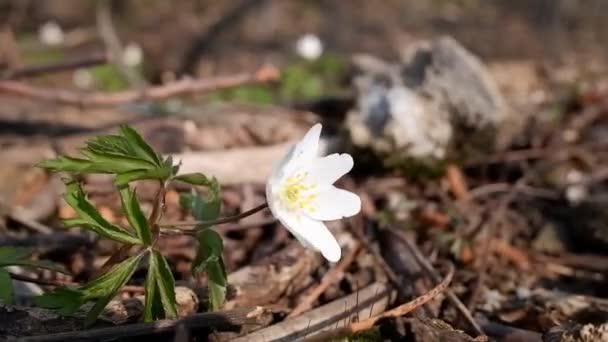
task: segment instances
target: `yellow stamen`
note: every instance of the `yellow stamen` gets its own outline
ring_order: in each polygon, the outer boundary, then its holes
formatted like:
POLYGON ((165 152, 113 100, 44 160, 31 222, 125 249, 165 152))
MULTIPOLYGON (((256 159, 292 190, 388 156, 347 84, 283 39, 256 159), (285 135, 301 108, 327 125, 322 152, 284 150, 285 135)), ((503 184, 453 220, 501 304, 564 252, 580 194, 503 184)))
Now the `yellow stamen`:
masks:
POLYGON ((316 210, 315 199, 319 196, 316 194, 307 193, 318 186, 315 184, 305 184, 304 180, 308 177, 308 172, 303 172, 289 177, 284 180, 278 193, 279 197, 287 209, 291 210, 298 209, 307 209, 311 211, 316 210))

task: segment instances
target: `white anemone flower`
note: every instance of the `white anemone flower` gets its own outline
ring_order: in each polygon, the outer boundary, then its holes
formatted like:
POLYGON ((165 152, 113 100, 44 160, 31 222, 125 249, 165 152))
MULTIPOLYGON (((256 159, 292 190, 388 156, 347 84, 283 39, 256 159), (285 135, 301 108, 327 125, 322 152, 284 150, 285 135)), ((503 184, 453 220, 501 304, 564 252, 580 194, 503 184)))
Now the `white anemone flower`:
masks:
POLYGON ((317 250, 330 262, 338 262, 341 256, 341 247, 323 222, 356 215, 361 210, 361 200, 356 194, 342 189, 336 188, 333 183, 352 169, 354 163, 352 157, 348 154, 333 154, 323 157, 318 156, 319 139, 322 127, 320 123, 311 128, 300 142, 291 147, 286 156, 275 166, 266 188, 267 202, 272 213, 305 247, 317 250))

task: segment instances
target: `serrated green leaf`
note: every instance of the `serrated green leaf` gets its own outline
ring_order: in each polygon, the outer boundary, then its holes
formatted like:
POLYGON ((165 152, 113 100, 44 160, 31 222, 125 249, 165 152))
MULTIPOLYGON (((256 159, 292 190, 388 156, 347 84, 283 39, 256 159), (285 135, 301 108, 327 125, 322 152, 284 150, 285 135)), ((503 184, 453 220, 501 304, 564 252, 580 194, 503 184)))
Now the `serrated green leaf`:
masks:
POLYGON ((152 261, 149 266, 148 273, 145 282, 145 298, 144 317, 144 321, 147 322, 155 320, 155 319, 164 318, 164 311, 159 291, 158 292, 157 279, 158 276, 152 261))
MULTIPOLYGON (((190 210, 194 218, 200 221, 208 221, 218 219, 221 209, 221 201, 219 193, 219 185, 214 177, 208 186, 209 192, 206 198, 204 198, 193 189, 190 194, 182 194, 180 197, 180 203, 185 210, 190 210)), ((204 228, 203 226, 199 226, 199 228, 204 228)))
MULTIPOLYGON (((91 230, 104 237, 117 241, 130 244, 142 244, 141 240, 118 227, 105 220, 93 205, 87 200, 86 196, 79 183, 75 181, 71 181, 66 184, 66 192, 64 197, 67 203, 75 210, 78 215, 78 220, 82 220, 83 226, 91 230)), ((71 219, 68 224, 74 224, 74 219, 71 219)))
POLYGON ((128 140, 123 136, 115 135, 108 135, 96 137, 91 139, 86 142, 86 148, 90 150, 95 151, 102 153, 109 153, 125 155, 129 156, 133 156, 135 152, 129 144, 128 140))
POLYGON ((122 125, 120 129, 123 136, 128 139, 137 156, 148 160, 161 168, 162 162, 160 156, 154 151, 150 145, 146 143, 139 133, 130 127, 126 125, 122 125))
MULTIPOLYGON (((209 301, 212 310, 219 310, 225 301, 227 284, 227 275, 223 258, 223 242, 221 236, 216 232, 208 227, 200 226, 198 228, 205 228, 197 234, 199 245, 196 257, 192 265, 192 274, 198 275, 205 271, 208 277, 209 301)), ((194 189, 191 194, 185 194, 180 197, 180 204, 185 208, 190 210, 195 218, 202 221, 215 220, 219 216, 221 203, 219 195, 219 185, 212 183, 217 181, 213 178, 213 182, 208 185, 210 188, 209 196, 204 200, 194 189)), ((194 180, 202 180, 201 176, 196 176, 194 180)))
POLYGON ((131 277, 144 253, 142 253, 130 257, 115 266, 110 270, 99 277, 79 288, 86 300, 101 298, 110 295, 114 289, 116 284, 124 284, 131 277))
POLYGON ((150 270, 155 274, 156 282, 156 286, 158 290, 166 318, 172 319, 177 317, 177 313, 175 291, 175 282, 167 261, 161 254, 156 251, 153 251, 150 257, 150 270))
POLYGON ((0 303, 9 304, 13 304, 13 291, 12 280, 9 272, 4 269, 0 268, 0 303))
POLYGON ((166 167, 157 168, 146 170, 132 170, 124 173, 120 173, 116 176, 115 181, 116 186, 120 188, 125 186, 129 183, 137 180, 150 179, 158 179, 162 180, 166 179, 170 177, 171 169, 166 167))
POLYGON ((227 289, 227 285, 216 282, 211 278, 222 278, 219 275, 215 276, 215 274, 221 274, 220 265, 219 263, 214 263, 214 266, 209 268, 208 273, 208 287, 209 303, 211 311, 216 311, 221 309, 225 301, 226 297, 227 289))
POLYGON ((148 222, 142 211, 136 196, 136 191, 131 191, 128 185, 120 189, 120 193, 122 208, 131 226, 135 231, 138 237, 143 243, 145 245, 149 246, 153 240, 148 222))
MULTIPOLYGON (((81 154, 89 159, 93 165, 103 165, 104 173, 111 173, 115 174, 127 172, 129 171, 143 169, 148 170, 157 168, 156 165, 147 160, 135 157, 105 152, 105 153, 98 152, 93 150, 85 149, 81 150, 81 154)), ((102 171, 98 169, 98 173, 102 171)))
POLYGON ((208 178, 208 177, 201 173, 191 173, 189 174, 185 174, 176 176, 172 179, 187 183, 192 185, 196 185, 209 187, 212 191, 219 192, 219 184, 215 177, 208 178))
POLYGON ((209 263, 215 263, 219 262, 223 264, 223 242, 221 236, 215 231, 211 229, 204 229, 197 234, 199 245, 197 254, 192 266, 192 273, 196 276, 205 271, 209 263))
POLYGON ((203 272, 207 273, 209 292, 209 300, 212 310, 219 310, 225 301, 227 282, 227 275, 223 258, 223 243, 220 235, 212 229, 205 229, 197 234, 199 242, 199 246, 197 255, 192 265, 192 271, 194 275, 198 275, 203 272))
MULTIPOLYGON (((96 289, 102 282, 107 287, 105 290, 106 292, 104 296, 97 300, 95 304, 87 314, 85 320, 85 326, 91 325, 103 311, 108 303, 113 299, 121 288, 129 281, 136 269, 144 253, 140 253, 139 255, 133 256, 127 259, 115 267, 114 269, 100 277, 101 278, 110 273, 111 273, 111 281, 104 280, 104 281, 93 286, 96 289)), ((82 289, 86 293, 91 291, 91 287, 86 290, 82 289)))
POLYGON ((122 126, 118 135, 103 135, 88 140, 80 151, 81 155, 77 158, 67 156, 63 156, 50 160, 45 160, 37 165, 51 170, 82 174, 97 173, 122 175, 116 183, 121 186, 133 180, 150 178, 165 180, 174 175, 175 167, 172 163, 166 164, 169 160, 163 161, 160 155, 153 150, 135 130, 127 126, 122 126))
POLYGON ((64 172, 84 173, 92 167, 92 163, 88 160, 84 159, 71 157, 67 156, 60 156, 54 159, 44 160, 38 163, 37 162, 37 167, 48 169, 55 172, 63 171, 64 172))
POLYGON ((38 306, 44 308, 57 310, 60 315, 70 315, 77 311, 85 302, 83 294, 79 291, 75 289, 65 288, 59 288, 53 292, 44 294, 33 299, 37 307, 38 306))

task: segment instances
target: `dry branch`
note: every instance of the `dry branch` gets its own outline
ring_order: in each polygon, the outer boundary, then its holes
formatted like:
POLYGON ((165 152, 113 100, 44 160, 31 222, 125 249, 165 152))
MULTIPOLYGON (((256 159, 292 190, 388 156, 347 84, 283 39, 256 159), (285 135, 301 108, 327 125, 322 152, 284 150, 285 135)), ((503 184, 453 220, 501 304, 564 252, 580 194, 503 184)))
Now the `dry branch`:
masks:
POLYGON ((307 312, 297 317, 290 319, 284 321, 234 340, 234 342, 264 342, 301 340, 301 339, 326 329, 332 329, 337 326, 342 326, 351 322, 353 317, 358 320, 362 320, 378 314, 384 311, 395 293, 386 283, 375 283, 357 292, 336 300, 330 303, 307 312))
POLYGON ((287 317, 289 318, 297 316, 311 308, 313 304, 330 286, 339 282, 344 276, 345 271, 354 261, 360 249, 360 245, 356 245, 351 250, 347 256, 345 257, 333 268, 324 276, 320 284, 296 306, 293 310, 287 317))
POLYGON ((382 319, 400 317, 422 306, 436 297, 447 289, 451 281, 454 274, 454 267, 450 264, 448 273, 442 282, 425 294, 409 302, 403 304, 395 308, 385 312, 361 321, 353 323, 345 327, 332 330, 321 333, 307 340, 308 341, 327 341, 351 335, 363 331, 371 329, 376 323, 382 319))
POLYGON ((50 64, 37 65, 9 70, 0 75, 0 80, 13 80, 23 78, 33 77, 51 73, 72 70, 80 68, 85 68, 107 63, 107 56, 103 55, 93 55, 93 56, 57 62, 50 64))
POLYGON ((81 106, 110 106, 139 101, 157 101, 180 95, 213 91, 253 83, 271 82, 279 78, 279 71, 271 66, 264 66, 254 73, 245 73, 229 76, 222 76, 205 79, 192 79, 188 78, 163 85, 137 90, 128 90, 120 92, 110 93, 97 92, 89 93, 80 93, 75 91, 60 89, 37 88, 19 81, 6 81, 0 82, 0 93, 10 94, 27 97, 39 100, 81 106))
POLYGON ((82 341, 96 341, 112 339, 124 339, 147 335, 173 332, 178 325, 183 325, 188 329, 212 328, 216 330, 234 330, 239 328, 244 325, 256 325, 260 324, 260 320, 265 316, 266 310, 260 307, 242 308, 226 311, 202 313, 176 320, 162 320, 154 322, 131 324, 113 327, 69 332, 22 338, 20 340, 26 342, 36 342, 69 341, 73 340, 82 341))
MULTIPOLYGON (((398 239, 404 243, 409 251, 431 279, 435 282, 440 282, 441 280, 440 274, 436 271, 431 263, 424 255, 416 245, 416 244, 410 241, 403 231, 396 229, 391 229, 390 232, 395 235, 398 239)), ((448 288, 445 292, 448 299, 456 308, 476 332, 479 336, 484 335, 484 332, 478 323, 476 322, 471 313, 467 308, 460 300, 453 291, 448 288)))

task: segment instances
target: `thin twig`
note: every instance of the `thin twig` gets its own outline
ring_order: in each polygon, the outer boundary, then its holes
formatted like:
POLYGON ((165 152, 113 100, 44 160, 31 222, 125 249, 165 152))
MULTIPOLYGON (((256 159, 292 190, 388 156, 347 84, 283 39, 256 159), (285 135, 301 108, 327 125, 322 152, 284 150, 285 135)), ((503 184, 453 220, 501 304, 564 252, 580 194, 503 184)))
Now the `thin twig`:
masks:
MULTIPOLYGON (((430 278, 435 282, 440 282, 441 278, 438 272, 434 268, 431 263, 424 255, 417 246, 408 239, 405 235, 405 233, 397 229, 391 229, 390 232, 398 238, 405 244, 409 251, 414 257, 418 263, 425 271, 430 278)), ((479 335, 485 335, 479 324, 476 322, 471 313, 455 294, 449 288, 445 291, 448 299, 462 315, 476 332, 479 335)))
POLYGON ((393 270, 387 263, 384 259, 381 253, 373 247, 369 240, 364 233, 353 227, 350 231, 354 234, 356 238, 360 241, 363 246, 374 258, 380 267, 385 273, 390 282, 398 289, 401 287, 401 284, 398 276, 393 270))
POLYGON ((476 302, 481 290, 488 268, 491 249, 491 242, 495 237, 497 230, 498 223, 504 218, 504 214, 516 195, 521 186, 525 185, 526 177, 524 176, 517 181, 513 187, 501 200, 496 210, 495 210, 487 223, 488 230, 484 247, 481 253, 481 264, 479 268, 479 275, 475 286, 473 289, 468 305, 469 310, 473 310, 476 302))
POLYGON ((229 76, 222 76, 204 79, 184 79, 163 85, 146 88, 142 90, 128 90, 120 92, 108 93, 101 92, 83 93, 62 89, 54 89, 34 87, 19 81, 0 81, 0 93, 4 93, 27 97, 39 100, 81 106, 111 106, 140 101, 158 101, 174 96, 214 91, 254 83, 262 83, 277 80, 280 72, 272 66, 264 66, 254 73, 245 73, 229 76))
MULTIPOLYGON (((166 222, 162 222, 157 225, 160 227, 171 227, 175 228, 183 226, 210 226, 222 224, 237 221, 241 219, 252 215, 268 207, 268 205, 265 201, 264 203, 257 206, 249 210, 239 214, 232 216, 221 218, 216 220, 204 221, 186 221, 166 222)), ((184 235, 191 235, 196 233, 197 229, 182 229, 184 235)))
POLYGON ((450 263, 448 268, 448 272, 445 278, 435 287, 425 294, 399 306, 383 313, 358 322, 352 323, 345 327, 319 333, 306 340, 308 341, 326 341, 351 335, 355 333, 371 329, 379 320, 383 319, 400 317, 418 308, 432 300, 448 288, 454 274, 454 266, 450 263))
POLYGON ((0 75, 0 81, 9 80, 14 80, 22 78, 34 77, 47 74, 95 66, 107 63, 107 56, 103 55, 96 55, 87 57, 62 61, 49 64, 35 65, 12 70, 8 70, 0 75))
POLYGON ((325 274, 320 284, 297 305, 287 317, 288 318, 300 315, 302 313, 310 309, 315 301, 332 285, 340 281, 344 276, 345 271, 354 261, 360 249, 360 244, 356 244, 350 251, 348 255, 344 258, 333 268, 325 274))

